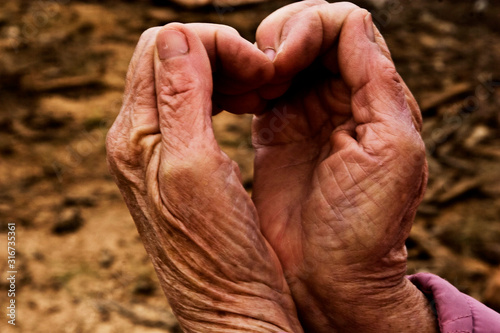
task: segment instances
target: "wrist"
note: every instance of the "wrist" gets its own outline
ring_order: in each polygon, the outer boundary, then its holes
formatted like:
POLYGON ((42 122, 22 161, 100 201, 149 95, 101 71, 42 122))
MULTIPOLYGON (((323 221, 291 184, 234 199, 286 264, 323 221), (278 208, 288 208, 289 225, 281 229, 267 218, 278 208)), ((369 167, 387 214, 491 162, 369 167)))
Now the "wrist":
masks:
POLYGON ((424 294, 419 290, 407 279, 403 278, 400 283, 389 289, 384 289, 378 290, 374 287, 365 286, 363 290, 359 292, 356 300, 351 296, 349 306, 342 311, 342 318, 341 323, 345 323, 354 322, 354 325, 344 326, 339 326, 341 332, 410 332, 414 331, 425 332, 439 332, 438 328, 437 319, 433 313, 432 308, 424 294), (372 289, 367 292, 367 288, 372 289))
POLYGON ((151 223, 158 226, 155 235, 155 240, 144 244, 149 252, 162 287, 176 316, 185 332, 277 332, 281 331, 294 332, 303 332, 297 317, 294 303, 280 267, 279 261, 271 250, 263 237, 255 233, 251 219, 240 217, 243 223, 230 229, 225 233, 208 234, 200 233, 201 226, 208 225, 214 221, 222 222, 227 220, 227 215, 210 220, 195 210, 190 216, 190 229, 181 221, 174 221, 151 223), (226 242, 227 233, 231 233, 231 239, 239 241, 226 242), (192 233, 192 229, 196 229, 198 233, 192 233))
POLYGON ((406 332, 416 331, 423 332, 439 332, 437 319, 428 300, 423 293, 406 278, 402 278, 400 283, 389 288, 374 284, 364 283, 341 284, 332 286, 320 293, 316 289, 312 291, 303 284, 299 286, 295 284, 290 286, 294 291, 294 295, 301 295, 296 300, 300 319, 305 331, 312 330, 319 333, 326 332, 406 332))
POLYGON ((271 286, 258 282, 231 281, 224 278, 214 278, 210 275, 204 276, 193 276, 187 281, 178 277, 172 277, 172 273, 161 274, 155 263, 160 278, 160 282, 172 308, 184 332, 277 332, 281 331, 302 333, 302 329, 298 320, 293 300, 285 284, 282 290, 276 290, 271 286))
POLYGON ((185 332, 277 332, 281 331, 302 333, 302 329, 298 320, 294 303, 283 275, 279 261, 263 237, 259 234, 250 210, 232 210, 233 215, 223 214, 221 205, 215 205, 209 215, 206 203, 201 207, 191 204, 195 210, 184 206, 183 215, 174 216, 163 208, 150 210, 151 204, 141 203, 133 207, 131 211, 147 251, 152 261, 162 288, 168 299, 172 309, 185 332), (218 232, 212 230, 225 228, 218 232))

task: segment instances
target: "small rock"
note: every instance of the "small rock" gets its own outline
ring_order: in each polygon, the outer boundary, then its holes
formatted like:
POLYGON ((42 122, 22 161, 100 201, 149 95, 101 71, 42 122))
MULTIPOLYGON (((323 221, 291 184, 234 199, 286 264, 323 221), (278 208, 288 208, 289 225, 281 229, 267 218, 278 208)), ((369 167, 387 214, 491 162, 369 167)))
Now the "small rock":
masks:
POLYGON ((479 125, 474 128, 472 132, 467 138, 464 143, 464 146, 468 148, 473 148, 479 143, 491 135, 491 130, 487 127, 483 125, 479 125))
POLYGON ((75 208, 70 208, 72 209, 67 209, 63 210, 60 214, 57 222, 53 225, 52 231, 57 234, 62 234, 71 233, 77 231, 83 224, 83 219, 81 216, 80 210, 75 208))
POLYGON ((101 267, 105 268, 109 268, 114 263, 115 257, 107 250, 102 250, 101 253, 99 260, 99 263, 101 267))
POLYGON ((45 256, 42 252, 38 251, 37 251, 32 254, 33 258, 37 261, 43 261, 45 260, 45 256))
POLYGON ((73 196, 68 196, 64 198, 64 200, 63 204, 66 206, 77 206, 92 207, 96 205, 96 201, 95 198, 88 196, 75 197, 73 196))
POLYGON ((109 309, 104 306, 100 305, 96 305, 96 309, 102 322, 106 322, 110 320, 111 315, 109 309))
POLYGON ((140 276, 139 276, 134 287, 133 291, 135 294, 148 295, 152 295, 156 288, 155 282, 148 276, 142 275, 140 276))
POLYGON ((473 8, 475 13, 482 13, 486 11, 488 9, 489 5, 489 1, 487 0, 476 0, 473 8))
POLYGON ((38 309, 38 305, 35 301, 31 300, 29 300, 27 304, 29 309, 31 310, 35 310, 38 309))

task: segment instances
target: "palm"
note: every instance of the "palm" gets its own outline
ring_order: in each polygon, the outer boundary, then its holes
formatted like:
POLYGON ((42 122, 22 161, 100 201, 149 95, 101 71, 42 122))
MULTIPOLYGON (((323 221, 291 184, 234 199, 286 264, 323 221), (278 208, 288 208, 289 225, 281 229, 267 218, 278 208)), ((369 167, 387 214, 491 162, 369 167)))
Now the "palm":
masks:
POLYGON ((319 170, 331 160, 332 150, 329 138, 334 128, 348 117, 339 112, 333 112, 320 106, 322 98, 317 94, 320 84, 316 85, 300 95, 288 94, 280 99, 277 107, 262 116, 255 118, 254 125, 256 153, 255 168, 255 180, 253 198, 259 212, 263 232, 278 254, 286 271, 304 270, 304 260, 309 257, 305 252, 313 240, 302 223, 302 215, 320 203, 310 200, 322 190, 317 180, 319 170), (269 125, 273 122, 276 124, 274 129, 269 125), (296 103, 301 100, 308 103, 296 103))
POLYGON ((418 106, 395 70, 385 43, 381 40, 371 41, 365 33, 365 13, 348 4, 327 4, 320 1, 299 2, 276 13, 261 24, 257 33, 257 40, 261 48, 272 47, 281 50, 274 61, 276 72, 268 97, 277 99, 274 108, 254 120, 254 138, 256 151, 253 199, 258 210, 263 232, 277 253, 295 297, 300 297, 294 290, 295 284, 303 284, 320 292, 348 280, 364 281, 373 272, 378 267, 384 267, 383 274, 400 279, 404 276, 406 261, 404 243, 425 184, 425 160, 422 142, 417 130, 420 120, 418 106))
MULTIPOLYGON (((357 264, 371 264, 371 258, 380 258, 379 253, 374 252, 374 245, 379 245, 388 232, 400 233, 400 226, 391 222, 402 217, 394 216, 404 208, 397 204, 397 196, 402 190, 390 180, 395 177, 393 169, 397 168, 398 160, 388 161, 384 168, 380 168, 380 161, 353 141, 344 145, 339 133, 356 131, 350 108, 351 96, 340 79, 318 79, 306 92, 298 81, 290 89, 294 92, 303 90, 303 94, 289 93, 280 99, 275 109, 255 120, 256 150, 254 200, 260 215, 263 232, 278 254, 287 273, 293 275, 311 274, 311 263, 321 264, 328 261, 331 265, 344 267, 357 264), (326 90, 326 86, 336 87, 332 94, 326 90), (273 122, 275 131, 271 133, 269 124, 273 122), (369 228, 376 223, 377 228, 369 228)), ((390 150, 389 144, 382 141, 378 144, 390 150)), ((388 244, 384 251, 395 244, 388 244)))
MULTIPOLYGON (((293 78, 287 92, 275 101, 275 107, 254 120, 254 138, 256 151, 253 199, 260 217, 262 231, 279 257, 292 292, 300 311, 308 313, 303 320, 304 326, 317 330, 317 325, 313 323, 317 313, 313 314, 306 299, 317 299, 320 304, 337 297, 354 281, 359 285, 371 286, 374 290, 380 289, 379 281, 396 284, 403 279, 406 268, 406 254, 404 245, 425 184, 425 163, 422 153, 422 143, 413 122, 416 118, 408 109, 407 99, 411 102, 411 95, 399 85, 400 79, 395 71, 385 69, 393 64, 381 55, 363 58, 361 67, 348 62, 360 56, 340 39, 338 53, 340 71, 329 71, 325 57, 321 57, 293 78), (376 79, 367 80, 366 68, 374 70, 376 79)), ((316 311, 332 312, 331 308, 316 311)))

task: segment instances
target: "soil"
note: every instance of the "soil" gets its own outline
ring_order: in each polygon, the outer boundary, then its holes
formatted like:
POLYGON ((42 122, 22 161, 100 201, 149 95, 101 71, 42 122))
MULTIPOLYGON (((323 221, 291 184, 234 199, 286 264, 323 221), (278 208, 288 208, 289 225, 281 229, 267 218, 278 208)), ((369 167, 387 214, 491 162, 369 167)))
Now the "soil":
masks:
MULTIPOLYGON (((0 2, 0 244, 6 244, 8 222, 16 224, 16 327, 8 326, 5 314, 0 322, 0 332, 180 332, 120 194, 108 173, 105 161, 105 134, 119 111, 128 63, 142 30, 171 22, 214 22, 234 26, 246 38, 252 41, 258 23, 272 11, 290 2, 281 0, 233 8, 210 6, 188 10, 166 1, 124 1, 13 0, 0 2)), ((409 256, 408 272, 429 271, 446 278, 461 290, 500 311, 500 60, 500 3, 495 1, 366 1, 354 2, 370 10, 387 41, 399 71, 419 102, 424 116, 423 136, 427 145, 430 175, 428 190, 407 244, 409 256)), ((251 116, 237 116, 223 113, 213 118, 216 135, 223 149, 240 164, 245 185, 251 191, 253 154, 250 139, 251 116)), ((0 302, 3 314, 8 300, 6 245, 2 245, 0 253, 0 302)))

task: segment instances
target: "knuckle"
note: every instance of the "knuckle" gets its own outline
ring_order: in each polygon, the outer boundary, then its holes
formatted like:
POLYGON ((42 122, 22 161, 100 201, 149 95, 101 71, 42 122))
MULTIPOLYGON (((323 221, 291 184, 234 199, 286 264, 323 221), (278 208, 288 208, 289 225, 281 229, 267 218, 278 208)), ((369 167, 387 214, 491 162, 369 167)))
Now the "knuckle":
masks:
POLYGON ((123 133, 123 132, 118 121, 116 121, 110 129, 107 134, 106 139, 106 157, 108 164, 113 171, 117 171, 117 170, 122 168, 123 165, 130 166, 134 166, 136 163, 136 159, 133 157, 136 155, 131 148, 130 141, 130 136, 123 133))
POLYGON ((125 91, 126 93, 130 91, 133 81, 137 71, 137 68, 140 67, 143 62, 141 59, 145 56, 144 55, 152 52, 152 39, 155 38, 160 28, 161 27, 153 27, 155 28, 150 28, 142 33, 140 37, 135 50, 132 58, 129 65, 126 77, 126 86, 125 91))
POLYGON ((106 141, 105 139, 107 158, 109 159, 113 159, 116 154, 116 147, 117 139, 116 128, 115 123, 110 129, 107 134, 106 137, 106 141))
POLYGON ((161 168, 162 177, 166 182, 175 183, 183 186, 189 184, 190 189, 195 185, 206 186, 216 180, 214 174, 226 174, 234 172, 233 168, 237 168, 237 164, 222 154, 205 149, 204 153, 188 152, 186 153, 170 154, 164 158, 161 168))
POLYGON ((422 139, 421 138, 417 133, 412 140, 408 140, 407 145, 407 150, 410 154, 411 155, 413 160, 417 161, 425 159, 426 154, 425 150, 425 146, 422 139))
POLYGON ((192 94, 196 89, 199 85, 200 82, 198 78, 190 76, 180 75, 172 75, 169 84, 163 85, 160 88, 160 94, 169 97, 174 97, 188 95, 192 94))
POLYGON ((233 28, 235 27, 227 26, 223 26, 222 24, 221 28, 223 32, 224 31, 229 34, 240 36, 240 34, 237 29, 233 28))
POLYGON ((238 30, 233 27, 221 24, 209 24, 211 25, 215 28, 217 33, 227 33, 232 35, 236 35, 240 36, 238 30))
POLYGON ((158 101, 159 107, 167 106, 175 110, 180 108, 187 103, 191 103, 195 100, 199 98, 200 94, 197 93, 201 84, 199 78, 190 76, 178 75, 173 74, 169 79, 169 83, 157 88, 158 92, 158 101))
POLYGON ((380 69, 381 67, 380 74, 379 74, 384 81, 399 85, 401 84, 400 79, 400 77, 393 63, 389 59, 385 58, 381 60, 380 69))
POLYGON ((190 157, 192 158, 169 158, 162 161, 160 168, 161 177, 159 177, 160 185, 165 193, 169 193, 171 195, 174 193, 188 193, 195 188, 206 184, 208 179, 206 176, 206 172, 204 169, 199 167, 203 165, 199 159, 190 157))
POLYGON ((415 129, 413 135, 408 135, 403 138, 400 147, 402 148, 401 155, 406 161, 407 164, 411 166, 415 171, 420 170, 425 166, 426 156, 425 146, 423 141, 420 136, 415 129))
POLYGON ((119 137, 117 131, 112 127, 108 133, 106 137, 106 156, 109 166, 115 166, 117 162, 125 158, 122 147, 122 142, 119 137))

